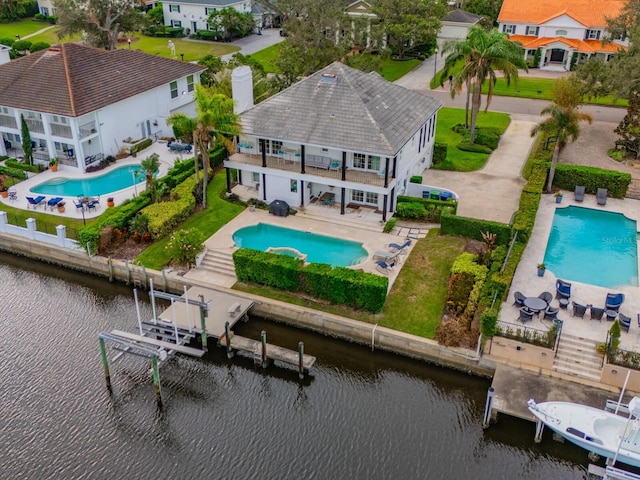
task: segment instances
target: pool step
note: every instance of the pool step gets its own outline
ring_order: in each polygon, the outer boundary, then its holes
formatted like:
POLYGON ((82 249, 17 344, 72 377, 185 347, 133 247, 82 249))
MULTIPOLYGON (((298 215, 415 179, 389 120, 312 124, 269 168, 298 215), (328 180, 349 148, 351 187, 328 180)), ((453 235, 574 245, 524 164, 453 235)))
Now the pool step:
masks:
POLYGON ((223 274, 235 277, 235 269, 231 253, 223 251, 208 249, 198 268, 199 268, 215 272, 217 274, 223 274))
POLYGON ((594 381, 600 381, 601 373, 602 357, 596 352, 596 341, 569 334, 563 332, 561 336, 557 354, 553 365, 552 370, 565 374, 579 377, 594 381))

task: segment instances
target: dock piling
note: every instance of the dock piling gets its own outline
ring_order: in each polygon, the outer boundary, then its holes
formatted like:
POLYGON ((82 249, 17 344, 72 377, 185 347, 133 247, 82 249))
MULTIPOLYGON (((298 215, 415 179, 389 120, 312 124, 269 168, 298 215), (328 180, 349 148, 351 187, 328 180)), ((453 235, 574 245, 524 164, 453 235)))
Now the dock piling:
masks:
POLYGON ((298 344, 299 360, 299 366, 298 364, 299 372, 299 378, 302 379, 304 378, 304 344, 301 340, 298 344))
POLYGON ((261 343, 262 347, 261 364, 264 369, 267 365, 267 348, 266 333, 263 329, 261 332, 261 343))
POLYGON ((102 338, 99 338, 99 341, 102 361, 104 372, 105 377, 106 385, 110 393, 112 393, 112 388, 110 378, 109 366, 105 342, 102 338))
POLYGON ((542 436, 544 428, 544 423, 537 419, 536 424, 536 431, 534 439, 535 444, 536 443, 540 443, 542 440, 542 436))
POLYGON ((109 282, 113 283, 113 264, 111 256, 109 256, 108 259, 109 280, 109 282))
POLYGON ((227 356, 229 359, 233 357, 233 352, 231 346, 231 336, 229 321, 225 322, 225 338, 226 344, 227 356))
POLYGON ((488 391, 485 409, 483 420, 482 427, 486 429, 489 426, 491 418, 492 406, 495 389, 491 386, 488 391))
POLYGON ((153 377, 154 387, 156 395, 156 400, 159 406, 162 406, 161 395, 160 377, 159 375, 158 360, 157 355, 152 355, 151 359, 152 363, 153 377))
MULTIPOLYGON (((207 352, 207 337, 206 324, 207 310, 201 306, 199 308, 200 313, 201 325, 201 331, 202 331, 201 335, 202 349, 207 352)), ((200 303, 204 303, 204 296, 199 294, 200 303)))

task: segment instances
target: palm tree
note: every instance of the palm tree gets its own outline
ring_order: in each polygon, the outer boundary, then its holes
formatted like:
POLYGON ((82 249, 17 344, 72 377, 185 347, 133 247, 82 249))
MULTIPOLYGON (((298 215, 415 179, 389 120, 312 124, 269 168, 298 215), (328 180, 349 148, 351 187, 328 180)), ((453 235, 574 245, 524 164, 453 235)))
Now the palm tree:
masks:
POLYGON ((556 135, 556 141, 546 188, 547 192, 551 191, 554 176, 558 158, 560 153, 565 146, 568 140, 574 141, 578 138, 580 131, 579 123, 586 120, 590 125, 592 121, 592 116, 588 113, 579 111, 577 106, 570 105, 562 106, 554 102, 541 110, 541 115, 549 115, 549 117, 542 121, 531 130, 532 137, 542 132, 548 135, 556 135))
MULTIPOLYGON (((198 161, 197 151, 200 150, 203 160, 203 189, 202 206, 206 209, 206 191, 208 182, 209 148, 212 143, 221 142, 230 152, 234 151, 233 142, 228 137, 232 137, 241 133, 238 115, 233 112, 233 99, 221 94, 217 94, 198 84, 195 91, 196 118, 190 118, 183 114, 173 114, 167 120, 168 125, 175 125, 184 131, 191 131, 193 136, 193 142, 196 149, 194 156, 196 166, 198 161)), ((196 177, 198 172, 196 167, 196 177)))
POLYGON ((153 176, 158 169, 160 165, 159 158, 158 154, 152 154, 141 162, 141 167, 144 172, 145 177, 146 181, 146 190, 150 193, 152 198, 154 197, 155 189, 155 185, 153 176))
MULTIPOLYGON (((166 121, 167 125, 174 126, 176 130, 180 132, 184 135, 190 134, 192 138, 190 140, 194 148, 193 152, 194 156, 194 166, 195 170, 196 184, 199 184, 199 171, 197 133, 198 124, 197 119, 189 117, 185 113, 178 112, 169 116, 166 121)), ((189 141, 186 137, 184 141, 189 141)))
POLYGON ((480 109, 482 88, 487 79, 490 79, 487 94, 486 112, 490 104, 497 79, 496 71, 501 71, 508 86, 512 80, 517 81, 519 67, 527 71, 522 45, 510 41, 507 35, 500 32, 496 29, 488 31, 476 25, 470 29, 466 39, 447 42, 442 49, 443 54, 451 52, 445 60, 445 66, 441 75, 441 80, 447 78, 450 72, 454 71, 454 66, 460 61, 465 62, 462 68, 454 77, 451 89, 452 97, 461 92, 464 84, 470 85, 472 98, 470 134, 470 142, 474 144, 477 115, 480 109))

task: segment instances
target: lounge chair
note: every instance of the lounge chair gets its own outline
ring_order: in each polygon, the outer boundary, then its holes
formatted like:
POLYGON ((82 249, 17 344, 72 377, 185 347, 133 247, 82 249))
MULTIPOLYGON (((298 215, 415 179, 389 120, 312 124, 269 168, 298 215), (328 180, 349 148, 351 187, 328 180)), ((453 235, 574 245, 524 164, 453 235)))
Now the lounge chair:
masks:
POLYGON ((393 271, 393 267, 385 262, 381 260, 375 261, 376 265, 376 270, 381 273, 385 275, 388 275, 390 271, 393 271))
POLYGON ((583 319, 586 312, 587 307, 578 303, 574 302, 572 302, 573 307, 573 311, 572 316, 578 316, 583 319))
POLYGON ((600 308, 591 306, 590 309, 590 317, 592 320, 596 320, 601 321, 605 311, 603 308, 600 308))
POLYGON ((627 316, 621 313, 618 314, 619 323, 622 329, 626 331, 628 333, 630 328, 631 322, 631 317, 627 317, 627 316))
POLYGON ((411 245, 411 240, 410 239, 405 241, 402 245, 400 245, 396 243, 390 243, 388 247, 392 249, 392 251, 400 254, 405 254, 407 253, 405 249, 407 247, 411 245))
POLYGON ((543 300, 549 305, 553 299, 553 297, 552 293, 548 292, 543 292, 537 297, 543 300))
POLYGON ((625 299, 625 295, 622 293, 612 294, 614 293, 607 293, 605 304, 605 310, 613 310, 617 312, 625 299))
POLYGON ((576 202, 581 202, 584 200, 585 192, 585 186, 576 186, 574 192, 574 198, 576 202))
POLYGON ((524 306, 524 300, 526 297, 525 295, 518 291, 517 290, 514 294, 514 306, 518 306, 520 307, 524 306))
POLYGON ((42 204, 46 197, 44 196, 37 196, 36 198, 30 197, 25 197, 27 201, 28 202, 27 207, 31 206, 35 209, 40 205, 42 204))
POLYGON ((519 320, 523 322, 524 323, 532 320, 533 318, 534 312, 531 311, 525 307, 521 307, 519 310, 520 314, 519 315, 519 320))
POLYGON ((544 313, 544 317, 542 317, 546 320, 554 320, 559 312, 560 309, 556 307, 549 306, 545 309, 544 313))
POLYGON ((597 191, 596 196, 597 200, 597 204, 602 206, 606 205, 607 199, 608 190, 603 188, 598 188, 597 191))
POLYGON ((47 205, 50 209, 51 211, 64 199, 61 197, 53 197, 47 201, 47 205))
POLYGON ((556 282, 556 298, 566 298, 566 299, 570 298, 571 292, 571 283, 558 279, 556 282))

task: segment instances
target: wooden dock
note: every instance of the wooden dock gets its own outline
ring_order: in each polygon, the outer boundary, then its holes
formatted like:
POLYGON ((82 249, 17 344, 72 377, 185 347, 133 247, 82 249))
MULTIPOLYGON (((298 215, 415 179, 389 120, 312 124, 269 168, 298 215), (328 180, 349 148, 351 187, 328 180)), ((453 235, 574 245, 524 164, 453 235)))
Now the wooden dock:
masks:
MULTIPOLYGON (((299 364, 299 352, 291 350, 278 346, 266 343, 266 359, 279 361, 296 366, 299 364)), ((262 342, 237 335, 232 335, 230 345, 232 349, 239 351, 247 352, 253 355, 255 359, 262 359, 262 342)), ((304 353, 302 362, 304 370, 308 372, 312 367, 316 361, 316 357, 304 353)), ((225 340, 223 338, 223 344, 226 345, 225 340)))
POLYGON ((132 342, 136 344, 158 347, 164 349, 168 352, 176 352, 200 358, 206 353, 202 350, 171 342, 167 342, 148 337, 117 330, 114 330, 110 333, 115 336, 132 342))

